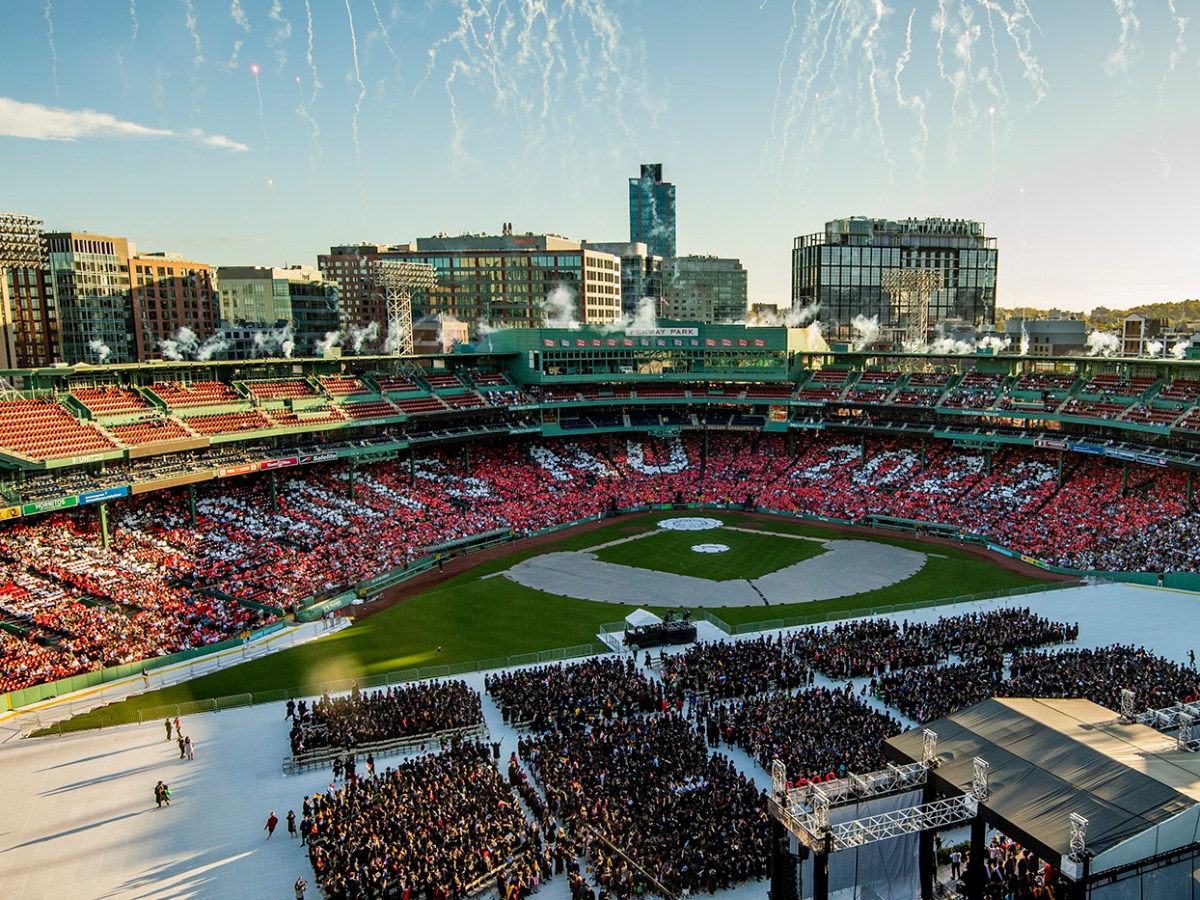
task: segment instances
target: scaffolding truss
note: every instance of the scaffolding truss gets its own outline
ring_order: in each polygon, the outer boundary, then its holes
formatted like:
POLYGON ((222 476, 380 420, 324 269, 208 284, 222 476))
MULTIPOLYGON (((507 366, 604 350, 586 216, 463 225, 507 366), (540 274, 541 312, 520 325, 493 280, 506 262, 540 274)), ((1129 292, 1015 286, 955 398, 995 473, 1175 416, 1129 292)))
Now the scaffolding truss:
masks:
POLYGON ((436 272, 433 266, 425 263, 385 259, 373 261, 371 268, 375 283, 383 291, 386 304, 387 324, 387 347, 395 356, 411 356, 414 350, 412 307, 412 293, 418 290, 427 290, 436 284, 436 272))
POLYGON ((854 848, 903 835, 958 826, 974 819, 978 812, 978 801, 972 795, 968 794, 830 825, 828 821, 828 805, 820 804, 812 814, 801 817, 784 810, 777 810, 777 817, 788 831, 810 850, 817 853, 832 852, 854 848))
POLYGON ((903 323, 905 328, 904 349, 913 352, 924 350, 928 344, 929 295, 941 286, 942 272, 934 269, 910 269, 894 268, 883 271, 881 285, 889 300, 893 322, 903 323))
POLYGON ((922 763, 914 763, 901 766, 890 764, 884 769, 862 774, 852 773, 843 778, 791 787, 786 786, 786 770, 779 760, 772 762, 772 794, 795 814, 806 815, 812 812, 814 803, 822 803, 834 807, 871 798, 914 789, 923 786, 926 782, 929 768, 922 763))
POLYGON ((1193 752, 1200 748, 1200 738, 1196 733, 1196 720, 1200 718, 1200 702, 1181 703, 1158 709, 1151 709, 1135 714, 1134 693, 1127 689, 1122 689, 1120 697, 1120 716, 1122 721, 1145 725, 1165 734, 1174 732, 1177 750, 1193 752))
POLYGON ((1069 816, 1070 826, 1069 857, 1072 861, 1081 862, 1087 857, 1086 834, 1089 822, 1087 818, 1072 812, 1069 816))
POLYGON ((29 268, 44 269, 47 265, 46 252, 42 221, 27 216, 5 213, 0 213, 0 271, 15 268, 29 268))

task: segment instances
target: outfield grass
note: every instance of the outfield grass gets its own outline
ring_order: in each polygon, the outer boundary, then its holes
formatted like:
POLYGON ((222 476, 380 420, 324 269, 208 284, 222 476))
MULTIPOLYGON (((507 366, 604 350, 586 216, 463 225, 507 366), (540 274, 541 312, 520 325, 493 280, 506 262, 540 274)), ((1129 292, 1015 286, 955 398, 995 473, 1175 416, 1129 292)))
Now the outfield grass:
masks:
POLYGON ((595 551, 594 556, 605 562, 706 579, 716 582, 757 578, 826 552, 819 542, 788 537, 777 537, 747 533, 723 528, 694 532, 659 530, 642 537, 595 551), (729 551, 717 553, 699 553, 690 548, 701 543, 719 543, 729 546, 729 551))
MULTIPOLYGON (((503 577, 485 578, 536 554, 589 548, 653 528, 659 519, 680 515, 667 513, 620 519, 595 530, 563 536, 561 540, 484 563, 421 594, 328 637, 74 718, 68 728, 136 721, 138 710, 202 699, 298 687, 413 668, 488 660, 593 642, 602 624, 621 621, 634 607, 565 598, 518 585, 503 577)), ((732 625, 799 616, 824 615, 1038 584, 1041 580, 1014 575, 957 548, 886 537, 880 542, 945 556, 930 559, 917 575, 893 586, 846 598, 793 605, 715 609, 712 613, 732 625)), ((726 516, 727 524, 830 539, 844 536, 832 531, 787 520, 739 520, 726 516)), ((725 535, 754 536, 725 531, 682 533, 690 543, 715 540, 732 545, 725 535)), ((774 542, 821 550, 815 542, 763 538, 774 542)), ((650 537, 618 546, 635 548, 650 537)))

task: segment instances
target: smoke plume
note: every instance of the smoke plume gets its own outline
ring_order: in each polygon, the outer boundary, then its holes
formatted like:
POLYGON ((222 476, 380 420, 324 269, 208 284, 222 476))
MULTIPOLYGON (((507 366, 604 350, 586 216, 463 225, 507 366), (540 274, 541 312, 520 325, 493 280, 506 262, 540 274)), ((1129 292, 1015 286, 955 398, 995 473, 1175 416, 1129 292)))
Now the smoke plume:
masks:
POLYGON ((1092 330, 1087 337, 1086 344, 1089 356, 1112 356, 1120 352, 1121 346, 1120 340, 1114 335, 1092 330))
POLYGON ((880 331, 878 316, 867 317, 860 314, 851 319, 851 328, 855 335, 852 342, 852 350, 859 351, 879 340, 880 331))
POLYGON ((541 303, 541 311, 545 327, 554 328, 579 329, 579 322, 576 316, 576 298, 574 290, 568 285, 560 283, 553 289, 541 303))

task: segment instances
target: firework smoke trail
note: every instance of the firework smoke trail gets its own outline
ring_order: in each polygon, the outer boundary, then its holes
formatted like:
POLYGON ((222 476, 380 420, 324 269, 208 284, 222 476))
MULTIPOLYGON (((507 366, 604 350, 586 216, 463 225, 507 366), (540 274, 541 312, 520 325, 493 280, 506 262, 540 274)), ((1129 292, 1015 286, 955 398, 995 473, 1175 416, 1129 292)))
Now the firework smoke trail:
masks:
POLYGON ((779 109, 780 99, 783 93, 784 73, 787 62, 790 58, 792 42, 795 36, 798 22, 797 11, 798 0, 792 0, 791 11, 791 23, 785 41, 777 73, 777 80, 775 96, 772 108, 772 123, 777 122, 779 109))
POLYGON ((396 70, 398 79, 401 74, 401 59, 391 44, 389 32, 383 20, 377 4, 376 0, 371 0, 372 7, 383 43, 386 49, 396 64, 396 70))
POLYGON ((882 122, 880 101, 876 84, 884 79, 876 57, 880 50, 879 39, 883 17, 889 11, 882 0, 873 0, 874 18, 861 45, 869 61, 870 67, 867 77, 869 88, 869 94, 876 134, 882 148, 885 162, 892 178, 895 174, 896 164, 889 151, 882 122))
POLYGON ((778 151, 778 168, 782 169, 783 162, 786 158, 791 136, 800 117, 809 112, 809 125, 804 129, 805 138, 801 145, 803 149, 812 130, 812 112, 809 101, 815 81, 822 69, 829 54, 830 39, 840 21, 843 9, 848 0, 838 0, 830 7, 817 14, 815 7, 816 0, 811 0, 810 12, 800 46, 796 69, 792 77, 782 122, 776 130, 778 151), (819 36, 819 52, 815 62, 811 62, 804 48, 812 47, 816 51, 819 36))
POLYGON ((273 0, 272 5, 268 13, 268 18, 277 24, 276 30, 268 37, 267 42, 268 47, 275 48, 276 63, 279 71, 283 69, 287 61, 287 55, 282 45, 292 36, 292 25, 282 14, 282 0, 273 0))
POLYGON ((1188 17, 1178 15, 1175 0, 1167 0, 1168 11, 1176 30, 1175 39, 1171 52, 1168 57, 1167 67, 1159 84, 1158 91, 1160 109, 1164 101, 1164 93, 1167 80, 1187 51, 1185 40, 1185 34, 1188 21, 1188 17))
POLYGON ((359 94, 355 101, 354 110, 352 118, 352 135, 355 151, 356 160, 361 174, 361 157, 358 126, 362 103, 367 93, 366 88, 361 76, 359 62, 357 42, 350 0, 344 0, 348 17, 354 70, 356 79, 359 86, 359 94))
POLYGON ((231 8, 230 12, 233 22, 242 29, 244 33, 250 33, 251 27, 247 16, 241 5, 241 0, 231 0, 231 8))
POLYGON ((253 64, 249 67, 254 77, 258 104, 258 108, 260 123, 260 127, 264 140, 264 167, 266 174, 268 186, 273 186, 273 180, 271 176, 270 151, 270 141, 265 122, 264 106, 259 77, 260 68, 257 64, 253 64))
POLYGON ((312 93, 309 99, 309 105, 315 100, 317 94, 323 86, 318 76, 314 58, 314 36, 313 21, 310 0, 305 0, 305 4, 307 27, 307 39, 306 60, 312 76, 312 93))
POLYGON ((197 66, 201 65, 205 60, 202 50, 201 40, 197 28, 197 21, 195 16, 195 12, 192 0, 180 0, 185 9, 185 25, 192 39, 194 45, 195 51, 193 59, 193 64, 197 66))
MULTIPOLYGON (((642 44, 623 35, 620 20, 603 0, 457 0, 454 28, 428 46, 425 72, 413 91, 414 97, 437 71, 449 100, 453 147, 457 156, 466 157, 464 130, 469 124, 457 99, 467 85, 489 91, 495 110, 516 128, 529 150, 549 146, 546 137, 560 110, 571 117, 594 112, 630 140, 637 134, 626 115, 633 107, 657 116, 664 107, 663 101, 650 93, 640 72, 642 44)), ((556 143, 560 159, 572 148, 556 143)))
MULTIPOLYGON (((993 4, 985 0, 979 0, 984 10, 987 24, 987 31, 990 44, 992 64, 990 69, 985 67, 980 69, 980 77, 988 89, 994 100, 998 101, 1007 96, 1007 91, 1001 70, 999 48, 997 44, 997 32, 993 19, 993 4)), ((988 111, 994 116, 994 107, 988 111)))
POLYGON ((907 99, 903 92, 901 81, 904 70, 911 59, 912 49, 912 26, 916 11, 915 7, 910 13, 906 29, 905 49, 897 59, 895 71, 896 102, 901 108, 911 110, 916 114, 918 133, 910 143, 910 150, 917 165, 917 183, 922 196, 924 192, 924 174, 926 162, 926 150, 929 140, 929 131, 925 116, 926 105, 924 98, 915 93, 907 99))
POLYGON ((617 121, 631 142, 635 137, 636 131, 623 115, 626 107, 625 97, 631 93, 635 94, 642 105, 655 115, 665 112, 665 105, 656 104, 643 83, 628 77, 623 54, 626 45, 620 21, 605 5, 604 0, 585 0, 582 11, 591 26, 592 33, 597 40, 600 66, 594 72, 582 66, 577 80, 583 93, 590 89, 590 85, 598 83, 604 87, 598 93, 602 96, 607 93, 611 98, 617 121))
POLYGON ((322 155, 322 150, 319 139, 320 128, 310 109, 322 86, 318 76, 313 54, 314 38, 312 14, 310 0, 305 0, 307 31, 307 39, 306 60, 311 73, 312 89, 307 101, 304 97, 301 80, 297 75, 296 80, 300 101, 297 112, 307 125, 310 147, 310 167, 315 174, 322 155))
POLYGON ((299 101, 297 112, 306 125, 310 152, 310 167, 315 175, 322 152, 319 139, 320 128, 309 110, 304 95, 300 76, 296 76, 295 81, 297 86, 299 101))
POLYGON ((60 89, 57 70, 57 55, 54 37, 54 25, 52 15, 52 0, 46 0, 43 11, 48 30, 47 35, 50 54, 52 79, 56 101, 61 102, 60 89))
POLYGON ((1140 55, 1141 46, 1139 38, 1140 32, 1140 21, 1136 13, 1134 0, 1113 0, 1113 5, 1120 21, 1120 33, 1117 47, 1109 56, 1105 65, 1105 70, 1108 74, 1113 75, 1126 72, 1132 64, 1134 56, 1140 55))
MULTIPOLYGON (((251 26, 244 10, 241 6, 240 0, 232 0, 230 14, 234 24, 241 28, 244 34, 250 34, 251 26)), ((238 39, 234 43, 229 62, 217 64, 227 72, 233 72, 240 68, 239 63, 240 52, 244 44, 244 40, 238 39)))
POLYGON ((132 50, 136 44, 139 31, 139 24, 137 16, 136 0, 130 0, 129 11, 131 23, 131 34, 129 43, 118 48, 116 56, 118 67, 123 85, 123 96, 128 97, 129 84, 124 67, 124 55, 127 50, 132 50))
POLYGON ((522 66, 536 58, 540 63, 538 68, 541 84, 541 103, 540 118, 544 121, 549 115, 553 94, 552 85, 555 79, 556 68, 562 73, 559 78, 566 74, 567 65, 558 31, 560 19, 551 16, 546 0, 526 0, 525 8, 527 13, 524 26, 517 39, 519 49, 517 59, 518 66, 522 66), (544 36, 534 39, 534 28, 539 18, 544 24, 544 36))
POLYGON ((1043 68, 1032 50, 1032 30, 1041 31, 1025 0, 1015 0, 1012 11, 1008 11, 993 0, 979 0, 991 13, 995 13, 1003 22, 1006 33, 1012 42, 1022 67, 1022 75, 1034 92, 1033 106, 1039 104, 1049 92, 1043 68))

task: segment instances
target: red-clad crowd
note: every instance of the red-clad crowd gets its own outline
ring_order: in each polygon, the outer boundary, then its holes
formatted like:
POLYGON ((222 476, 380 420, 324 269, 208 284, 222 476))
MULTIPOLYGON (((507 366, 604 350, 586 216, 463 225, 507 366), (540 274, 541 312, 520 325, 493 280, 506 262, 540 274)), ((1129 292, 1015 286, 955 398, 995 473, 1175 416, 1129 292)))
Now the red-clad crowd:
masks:
POLYGON ((0 651, 4 690, 217 641, 268 620, 255 610, 212 594, 290 610, 309 597, 327 595, 426 556, 430 547, 499 528, 521 534, 595 516, 613 508, 676 502, 749 504, 770 510, 856 520, 870 513, 949 524, 1048 562, 1084 569, 1200 571, 1200 515, 1186 510, 1184 476, 1176 471, 1119 462, 1067 453, 1060 487, 1058 452, 1012 447, 992 453, 887 437, 856 439, 821 432, 795 441, 763 433, 711 431, 666 440, 611 436, 533 443, 499 440, 430 451, 419 458, 359 467, 311 467, 268 478, 216 482, 199 488, 196 523, 191 525, 186 498, 177 492, 144 494, 110 506, 111 546, 102 548, 94 510, 15 520, 0 525, 0 615, 12 628, 0 651))

